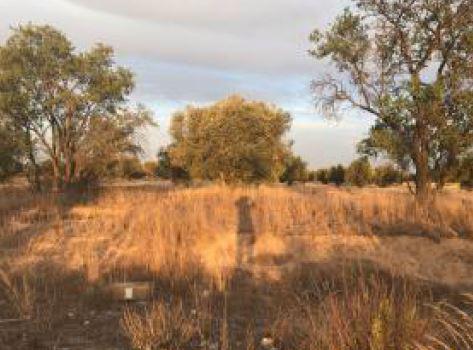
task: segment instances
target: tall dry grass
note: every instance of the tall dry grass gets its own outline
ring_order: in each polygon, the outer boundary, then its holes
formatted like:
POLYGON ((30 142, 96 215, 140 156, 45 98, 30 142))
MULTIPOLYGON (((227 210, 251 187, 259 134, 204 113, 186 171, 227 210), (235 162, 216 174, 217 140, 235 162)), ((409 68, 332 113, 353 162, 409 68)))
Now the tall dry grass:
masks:
POLYGON ((197 321, 187 314, 183 307, 182 303, 175 303, 167 305, 163 303, 153 303, 149 309, 147 309, 140 313, 134 310, 126 309, 121 322, 123 328, 130 339, 133 348, 146 350, 159 349, 179 350, 189 346, 189 344, 198 334, 199 330, 197 321))
POLYGON ((155 300, 149 309, 125 309, 121 324, 134 347, 141 350, 160 349, 257 349, 324 350, 355 349, 360 350, 419 350, 472 349, 473 311, 471 307, 472 294, 465 294, 463 300, 457 305, 444 301, 434 301, 429 289, 402 277, 396 277, 377 270, 360 266, 347 266, 344 272, 303 270, 280 283, 271 285, 272 291, 264 293, 260 296, 266 310, 259 320, 246 314, 256 314, 261 305, 253 302, 248 305, 251 309, 243 310, 242 303, 235 298, 253 299, 234 286, 226 290, 228 300, 223 303, 214 298, 211 302, 217 306, 212 309, 201 307, 203 296, 198 293, 185 296, 173 296, 180 301, 155 300), (264 304, 263 299, 271 299, 270 304, 264 304), (257 323, 264 319, 264 326, 257 323))
POLYGON ((430 238, 435 240, 455 236, 470 238, 473 232, 473 198, 467 195, 463 197, 447 195, 438 199, 427 211, 418 207, 414 199, 404 193, 368 190, 355 193, 334 189, 297 190, 275 187, 236 188, 215 186, 211 187, 164 192, 135 189, 131 191, 111 191, 102 195, 91 203, 75 205, 62 216, 52 216, 54 224, 33 237, 28 243, 24 252, 22 264, 33 264, 46 257, 72 270, 85 268, 92 280, 111 273, 116 269, 138 267, 154 273, 186 276, 188 268, 194 270, 200 266, 205 273, 217 277, 221 275, 222 269, 235 267, 239 248, 237 234, 239 223, 237 201, 246 196, 253 202, 251 216, 257 241, 255 248, 261 253, 283 253, 288 242, 281 239, 297 236, 316 237, 331 235, 336 237, 405 235, 430 238))
POLYGON ((21 277, 27 272, 35 275, 42 288, 35 300, 34 308, 39 309, 43 300, 59 299, 64 310, 55 312, 49 328, 59 327, 68 316, 66 306, 76 311, 98 304, 97 297, 107 306, 106 296, 96 294, 103 285, 111 281, 151 279, 155 282, 157 299, 145 309, 127 308, 121 324, 131 343, 138 348, 192 348, 191 343, 207 349, 238 348, 258 348, 262 337, 282 349, 440 349, 442 343, 468 350, 471 310, 467 307, 431 300, 428 290, 437 284, 470 292, 473 285, 473 241, 473 195, 463 192, 441 194, 428 208, 420 208, 411 196, 404 191, 371 189, 355 190, 326 187, 212 187, 169 190, 148 188, 104 189, 97 193, 66 195, 32 195, 20 189, 3 190, 0 200, 0 248, 9 267, 6 276, 17 283, 19 306, 24 296, 21 277), (382 270, 383 274, 344 273, 353 261, 366 261, 382 270), (249 222, 242 223, 242 215, 251 222, 255 237, 250 247, 244 247, 239 233, 249 222), (298 272, 319 270, 329 265, 332 273, 308 278, 298 272), (243 215, 240 204, 244 197, 251 209, 243 215), (172 325, 181 323, 188 332, 182 333, 172 325), (240 340, 246 334, 252 335, 244 345, 240 340), (337 283, 331 283, 332 275, 337 275, 337 283), (392 282, 401 275, 401 284, 392 282), (243 252, 252 256, 242 258, 243 252))

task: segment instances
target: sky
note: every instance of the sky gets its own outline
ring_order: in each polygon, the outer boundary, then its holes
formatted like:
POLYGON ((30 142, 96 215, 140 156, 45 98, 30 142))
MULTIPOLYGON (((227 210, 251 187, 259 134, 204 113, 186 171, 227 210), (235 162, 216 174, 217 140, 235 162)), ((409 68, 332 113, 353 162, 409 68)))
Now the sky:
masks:
POLYGON ((146 159, 154 157, 158 148, 169 143, 168 127, 172 113, 191 104, 206 105, 236 93, 250 99, 261 100, 278 105, 293 115, 293 124, 288 137, 294 141, 294 151, 315 168, 341 163, 346 164, 356 157, 356 145, 367 133, 371 120, 352 111, 337 122, 326 120, 314 107, 310 82, 331 69, 329 63, 317 61, 307 54, 310 44, 307 37, 314 28, 323 29, 349 4, 349 0, 116 0, 0 0, 0 43, 10 35, 10 27, 28 23, 53 25, 66 34, 78 50, 85 50, 99 42, 114 46, 117 63, 130 69, 136 74, 136 88, 131 97, 131 103, 142 103, 152 110, 160 128, 147 131, 144 143, 146 159))

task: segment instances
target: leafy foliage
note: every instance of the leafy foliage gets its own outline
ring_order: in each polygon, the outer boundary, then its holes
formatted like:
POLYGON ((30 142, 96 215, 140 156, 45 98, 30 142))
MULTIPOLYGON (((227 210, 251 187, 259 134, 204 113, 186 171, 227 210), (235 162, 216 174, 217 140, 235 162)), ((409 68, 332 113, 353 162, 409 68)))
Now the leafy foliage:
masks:
POLYGON ((328 171, 328 182, 334 184, 338 186, 342 185, 345 182, 346 172, 345 168, 340 164, 336 166, 332 166, 328 171))
POLYGON ((320 107, 330 116, 338 115, 341 109, 350 106, 374 116, 375 122, 368 139, 363 142, 360 149, 371 155, 385 154, 406 170, 411 166, 415 167, 416 190, 419 200, 428 197, 429 182, 436 181, 442 184, 458 167, 459 156, 470 148, 473 143, 473 3, 468 0, 433 1, 427 0, 402 1, 398 0, 352 0, 357 9, 346 9, 325 33, 314 31, 310 37, 315 47, 309 52, 318 59, 330 58, 338 70, 338 75, 331 75, 313 82, 320 107))
POLYGON ((395 184, 399 184, 403 182, 404 176, 403 172, 395 168, 391 163, 387 165, 383 165, 376 168, 374 176, 375 182, 378 186, 382 187, 386 187, 395 184))
POLYGON ((280 179, 281 182, 285 182, 289 184, 293 184, 295 182, 300 182, 307 181, 309 176, 306 162, 303 161, 301 157, 290 154, 285 161, 285 168, 283 173, 280 179))
POLYGON ((468 154, 462 159, 460 164, 461 164, 459 171, 458 178, 462 187, 469 189, 473 189, 473 154, 468 154))
POLYGON ((208 107, 189 107, 183 111, 176 113, 173 117, 170 131, 173 141, 169 149, 169 153, 172 165, 185 169, 192 178, 208 180, 223 180, 227 182, 246 182, 275 181, 279 179, 284 167, 284 160, 288 151, 289 145, 284 142, 283 137, 289 129, 291 118, 288 114, 280 109, 262 102, 248 101, 238 96, 233 96, 208 107))
POLYGON ((346 181, 351 184, 360 187, 366 186, 372 182, 373 175, 373 171, 369 161, 365 156, 361 158, 353 161, 348 168, 346 172, 346 181))
POLYGON ((158 153, 158 161, 157 176, 161 178, 176 181, 186 181, 190 179, 187 171, 181 167, 172 164, 168 149, 162 148, 158 153))
POLYGON ((318 169, 316 172, 316 180, 322 183, 323 184, 328 184, 329 182, 328 169, 318 169))
MULTIPOLYGON (((122 120, 126 114, 129 118, 138 115, 129 112, 125 106, 126 96, 130 94, 134 86, 132 74, 129 70, 115 65, 113 59, 113 51, 111 47, 100 44, 85 52, 76 52, 71 42, 60 32, 49 26, 28 25, 14 28, 12 34, 0 49, 0 112, 3 118, 7 118, 24 137, 29 146, 29 164, 35 168, 35 146, 50 159, 56 187, 67 186, 80 180, 84 163, 83 156, 89 151, 82 148, 101 139, 90 141, 97 129, 106 130, 100 124, 113 124, 113 128, 116 132, 122 125, 122 120)), ((126 133, 128 125, 121 131, 126 133)), ((142 123, 146 120, 138 117, 142 123)))
POLYGON ((5 179, 21 170, 21 158, 23 154, 22 146, 12 129, 6 125, 2 125, 0 122, 0 181, 5 179))
POLYGON ((154 161, 145 161, 142 166, 144 172, 146 176, 151 177, 155 177, 157 176, 158 168, 158 162, 154 161))
POLYGON ((89 182, 111 177, 135 177, 142 172, 140 161, 136 157, 142 150, 136 138, 139 130, 145 126, 151 124, 151 117, 147 111, 142 109, 135 110, 137 111, 127 110, 119 111, 112 117, 95 117, 91 118, 89 130, 83 137, 76 155, 76 166, 77 180, 89 182), (136 169, 132 171, 126 171, 130 167, 136 169), (135 163, 139 162, 139 166, 135 163))

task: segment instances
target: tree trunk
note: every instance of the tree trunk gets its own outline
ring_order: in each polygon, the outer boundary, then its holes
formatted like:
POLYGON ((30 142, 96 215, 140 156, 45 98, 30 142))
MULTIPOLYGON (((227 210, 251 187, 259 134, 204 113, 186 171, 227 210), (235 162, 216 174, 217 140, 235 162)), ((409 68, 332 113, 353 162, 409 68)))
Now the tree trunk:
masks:
POLYGON ((421 93, 421 80, 418 72, 412 75, 412 81, 413 98, 416 108, 416 123, 413 143, 414 149, 413 158, 416 170, 415 182, 416 186, 416 198, 419 204, 424 205, 428 201, 430 192, 429 154, 428 129, 426 122, 427 118, 426 118, 424 105, 420 97, 421 93))
POLYGON ((73 159, 71 156, 71 152, 69 148, 70 146, 66 144, 64 152, 64 185, 67 189, 68 188, 70 187, 72 183, 73 171, 73 159))
POLYGON ((52 158, 53 176, 53 189, 52 187, 53 192, 58 192, 60 191, 62 187, 61 174, 59 160, 56 158, 54 158, 53 160, 52 158))
POLYGON ((416 173, 415 177, 416 193, 416 197, 417 201, 421 204, 425 204, 429 198, 430 194, 430 178, 428 162, 428 156, 427 152, 423 147, 417 153, 415 159, 414 158, 415 163, 416 173))
POLYGON ((60 161, 61 148, 60 141, 60 137, 58 128, 55 122, 52 122, 52 148, 51 161, 53 169, 53 179, 52 188, 53 192, 60 192, 62 185, 60 161))
POLYGON ((27 155, 30 166, 29 174, 28 179, 34 190, 39 192, 41 189, 41 184, 39 176, 39 168, 35 157, 32 140, 31 139, 31 134, 28 128, 25 137, 25 142, 27 150, 27 155))
POLYGON ((64 185, 66 189, 71 187, 73 180, 75 168, 74 148, 73 137, 73 127, 72 120, 73 116, 72 112, 72 108, 70 108, 66 116, 64 127, 63 142, 63 150, 62 148, 64 159, 64 185))

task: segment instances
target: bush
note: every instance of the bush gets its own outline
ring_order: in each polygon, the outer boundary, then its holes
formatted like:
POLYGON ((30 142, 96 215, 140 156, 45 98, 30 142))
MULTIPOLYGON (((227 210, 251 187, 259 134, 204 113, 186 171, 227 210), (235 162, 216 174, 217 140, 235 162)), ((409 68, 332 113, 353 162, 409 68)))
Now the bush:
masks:
POLYGON ((148 161, 143 164, 143 172, 149 177, 153 177, 157 176, 158 170, 158 163, 154 161, 148 161))
POLYGON ((144 171, 140 160, 136 157, 122 157, 119 161, 115 169, 115 174, 117 177, 129 179, 138 179, 142 178, 146 175, 144 171))
POLYGON ((329 182, 329 173, 327 169, 320 169, 316 171, 316 180, 324 184, 328 184, 329 182))
POLYGON ((367 158, 363 157, 352 162, 348 168, 346 172, 346 181, 353 185, 360 187, 366 186, 372 182, 373 172, 370 164, 367 158))
POLYGON ((473 189, 473 155, 470 155, 462 159, 459 174, 459 181, 461 185, 462 188, 469 189, 473 189))
POLYGON ((22 169, 22 165, 20 161, 22 155, 22 151, 21 146, 17 140, 18 136, 12 136, 12 131, 5 127, 0 124, 0 181, 2 181, 13 175, 19 173, 22 169))
POLYGON ((311 171, 308 171, 307 177, 307 181, 312 182, 318 181, 317 180, 317 172, 313 170, 309 170, 311 171))
POLYGON ((170 158, 168 149, 162 147, 158 154, 158 159, 157 176, 160 178, 179 182, 180 181, 187 181, 191 179, 187 171, 181 167, 172 164, 170 158))
POLYGON ((300 156, 289 155, 285 162, 285 168, 283 173, 280 179, 281 182, 285 182, 290 185, 296 182, 302 182, 307 181, 308 177, 307 165, 300 156))
POLYGON ((377 185, 381 187, 386 187, 395 184, 399 184, 403 182, 404 177, 403 172, 396 169, 391 163, 387 165, 380 166, 375 169, 374 181, 377 185))
POLYGON ((328 171, 328 182, 334 184, 338 186, 342 185, 345 181, 346 172, 344 167, 343 166, 339 164, 339 165, 331 167, 328 171))

